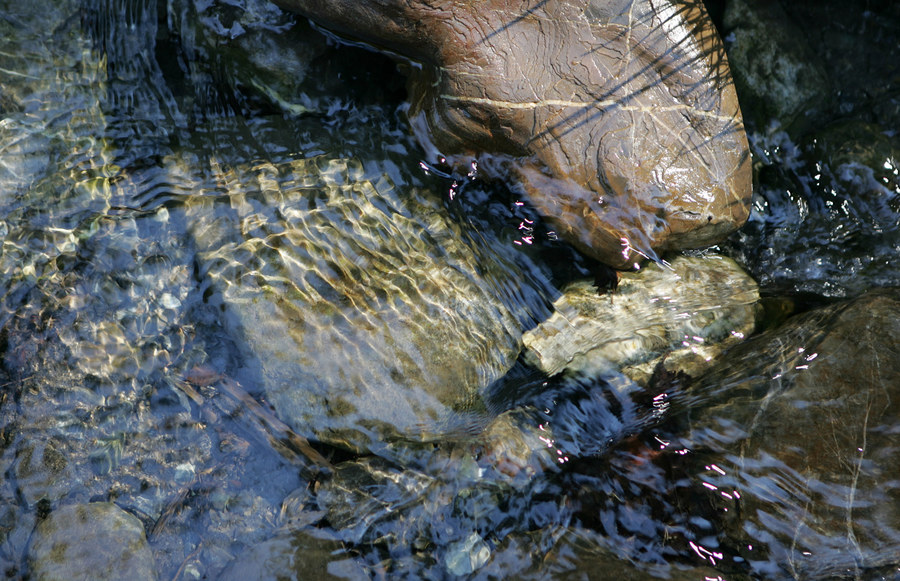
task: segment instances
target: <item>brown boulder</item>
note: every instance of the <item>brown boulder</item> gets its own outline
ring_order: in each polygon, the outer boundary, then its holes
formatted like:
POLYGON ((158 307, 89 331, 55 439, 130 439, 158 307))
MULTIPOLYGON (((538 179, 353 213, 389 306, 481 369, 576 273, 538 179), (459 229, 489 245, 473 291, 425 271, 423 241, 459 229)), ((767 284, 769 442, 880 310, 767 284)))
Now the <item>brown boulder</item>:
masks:
POLYGON ((751 187, 749 154, 742 118, 721 41, 700 2, 530 0, 526 1, 498 0, 477 3, 446 0, 276 0, 282 7, 304 14, 325 27, 410 61, 411 124, 425 148, 447 157, 457 167, 467 167, 476 159, 484 175, 510 179, 568 240, 583 251, 615 267, 628 268, 660 251, 714 244, 742 225, 748 216, 751 187))

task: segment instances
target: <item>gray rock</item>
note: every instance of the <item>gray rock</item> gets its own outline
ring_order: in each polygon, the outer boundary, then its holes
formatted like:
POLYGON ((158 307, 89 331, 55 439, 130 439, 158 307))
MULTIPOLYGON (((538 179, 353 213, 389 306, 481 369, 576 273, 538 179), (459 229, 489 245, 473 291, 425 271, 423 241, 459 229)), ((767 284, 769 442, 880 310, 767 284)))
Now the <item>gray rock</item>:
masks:
POLYGON ((618 369, 639 383, 646 383, 657 364, 664 359, 668 371, 683 371, 691 375, 698 375, 718 353, 749 335, 754 329, 758 291, 756 283, 731 259, 711 255, 702 257, 677 256, 668 267, 653 263, 637 273, 620 273, 616 290, 602 294, 587 280, 569 286, 554 304, 555 314, 524 336, 527 360, 550 375, 564 371, 588 374, 618 369))
POLYGON ((756 573, 769 578, 825 578, 840 574, 860 577, 862 570, 898 564, 900 552, 900 446, 897 439, 900 413, 900 290, 874 291, 860 298, 804 314, 729 351, 727 366, 720 366, 692 388, 691 432, 682 444, 698 455, 694 487, 716 508, 714 518, 756 573))
POLYGON ((750 3, 746 0, 735 0, 727 3, 724 18, 726 49, 736 87, 741 98, 743 112, 746 119, 764 130, 773 119, 783 126, 797 125, 806 127, 824 106, 829 94, 829 80, 820 60, 806 40, 804 30, 788 16, 777 0, 750 3))
POLYGON ((219 577, 222 581, 277 580, 332 579, 361 580, 370 578, 363 566, 354 560, 339 540, 330 536, 326 532, 313 529, 298 531, 288 535, 281 535, 254 546, 237 556, 219 577))
POLYGON ((41 581, 62 580, 69 581, 82 579, 100 581, 147 579, 152 580, 157 578, 154 560, 139 520, 110 503, 93 503, 81 505, 68 505, 58 508, 36 526, 33 540, 28 557, 31 578, 41 581))
POLYGON ((42 499, 55 501, 65 496, 72 486, 75 474, 68 458, 71 448, 57 438, 35 438, 17 450, 14 472, 17 488, 22 497, 29 506, 33 506, 42 499))
POLYGON ((222 212, 203 199, 190 208, 204 276, 210 277, 225 306, 232 330, 246 341, 245 366, 237 376, 248 385, 262 385, 279 416, 301 434, 355 450, 369 449, 391 439, 426 439, 457 431, 467 412, 480 412, 482 391, 511 367, 520 350, 523 325, 545 309, 541 296, 546 282, 537 271, 526 274, 517 264, 452 222, 438 199, 405 179, 390 163, 363 165, 355 160, 324 157, 291 161, 278 166, 268 163, 234 172, 217 169, 233 213, 222 212))

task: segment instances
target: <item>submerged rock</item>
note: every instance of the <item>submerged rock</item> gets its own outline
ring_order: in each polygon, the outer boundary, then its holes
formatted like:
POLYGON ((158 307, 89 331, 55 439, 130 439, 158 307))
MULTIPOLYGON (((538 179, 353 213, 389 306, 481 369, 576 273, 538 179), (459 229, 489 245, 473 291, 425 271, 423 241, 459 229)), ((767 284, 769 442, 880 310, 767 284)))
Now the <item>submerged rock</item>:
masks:
POLYGON ((555 313, 547 320, 524 335, 525 359, 552 376, 563 371, 588 373, 620 369, 638 383, 646 384, 658 363, 663 362, 668 371, 699 375, 722 350, 741 341, 754 330, 758 296, 757 283, 729 258, 711 255, 700 257, 677 256, 669 265, 652 264, 637 273, 620 273, 618 285, 614 291, 602 293, 589 281, 579 281, 568 286, 561 297, 554 302, 555 313))
POLYGON ((747 118, 757 120, 749 136, 754 157, 755 185, 752 214, 746 226, 733 237, 736 254, 764 289, 777 293, 808 293, 844 298, 858 296, 870 288, 900 285, 900 137, 896 132, 900 119, 900 3, 878 2, 863 6, 832 0, 791 2, 778 0, 767 2, 730 2, 726 17, 729 57, 747 118), (778 54, 774 59, 764 57, 774 41, 778 54), (742 86, 748 75, 754 79, 748 87, 742 86), (791 23, 802 23, 802 30, 791 23))
POLYGON ((466 428, 465 413, 481 411, 483 390, 511 367, 519 352, 523 327, 545 312, 543 295, 548 285, 538 271, 525 273, 521 266, 450 220, 439 200, 405 178, 390 165, 324 156, 276 164, 264 163, 232 173, 220 168, 223 196, 234 213, 216 211, 215 196, 199 197, 188 211, 194 223, 192 231, 200 250, 201 273, 211 280, 226 311, 231 330, 245 340, 244 367, 236 376, 247 385, 261 386, 278 415, 302 435, 355 450, 373 449, 392 439, 427 439, 466 428))
POLYGON ((755 577, 816 579, 843 576, 858 578, 889 564, 895 573, 900 560, 900 446, 897 439, 900 414, 900 290, 874 291, 853 301, 833 305, 792 318, 783 327, 765 333, 729 351, 729 364, 715 369, 691 389, 690 433, 681 444, 695 454, 694 493, 706 497, 716 512, 708 516, 721 531, 719 550, 733 550, 749 564, 755 577), (723 401, 709 407, 709 401, 723 401))
POLYGON ((237 556, 218 578, 224 581, 244 581, 250 579, 261 581, 273 581, 315 579, 324 579, 361 580, 370 578, 366 571, 346 550, 340 540, 331 536, 328 532, 312 529, 283 534, 252 547, 237 556))
POLYGON ((153 580, 157 578, 154 560, 139 520, 110 503, 92 503, 81 505, 66 505, 55 510, 36 526, 34 536, 28 558, 30 569, 30 578, 40 581, 64 580, 129 581, 137 579, 153 580))
POLYGON ((35 506, 37 502, 44 499, 54 502, 65 496, 71 488, 76 475, 68 459, 73 448, 57 438, 34 438, 17 450, 17 456, 12 475, 15 479, 18 493, 29 507, 35 506))
POLYGON ((208 99, 214 95, 202 95, 204 90, 210 93, 220 90, 223 80, 235 93, 223 96, 223 100, 235 100, 245 95, 255 95, 279 105, 286 112, 301 114, 318 108, 315 96, 310 94, 314 84, 305 81, 313 60, 327 50, 325 38, 297 22, 293 15, 285 13, 266 0, 214 1, 174 0, 168 4, 169 18, 180 40, 180 46, 189 58, 191 75, 198 99, 208 99))
POLYGON ((742 225, 748 215, 751 190, 749 154, 740 111, 722 44, 701 2, 617 1, 447 2, 438 7, 423 1, 362 2, 279 0, 277 4, 305 15, 334 31, 412 60, 409 85, 412 126, 431 155, 455 156, 454 163, 468 173, 476 157, 485 175, 512 179, 559 231, 562 237, 588 254, 615 267, 628 268, 661 250, 698 247, 716 243, 742 225))

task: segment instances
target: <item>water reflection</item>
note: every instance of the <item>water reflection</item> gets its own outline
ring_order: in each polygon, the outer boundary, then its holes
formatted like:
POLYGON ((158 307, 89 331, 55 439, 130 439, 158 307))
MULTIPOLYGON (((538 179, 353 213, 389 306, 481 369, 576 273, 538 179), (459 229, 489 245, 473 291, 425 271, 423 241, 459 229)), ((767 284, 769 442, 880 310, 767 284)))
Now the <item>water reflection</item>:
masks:
MULTIPOLYGON (((242 86, 240 69, 223 69, 198 21, 217 22, 231 35, 240 27, 311 36, 310 29, 260 17, 268 7, 200 4, 39 2, 4 5, 0 19, 0 235, 0 280, 3 359, 0 381, 0 567, 11 578, 39 570, 33 532, 59 526, 71 506, 93 506, 138 518, 159 578, 301 576, 312 571, 355 576, 566 578, 599 574, 627 579, 870 576, 895 573, 898 542, 896 436, 898 299, 891 291, 821 308, 782 324, 784 314, 765 325, 770 332, 733 350, 707 374, 650 373, 642 387, 610 367, 591 374, 548 377, 519 360, 516 334, 543 320, 563 283, 595 276, 597 265, 562 246, 530 208, 505 190, 471 177, 456 182, 423 172, 407 131, 391 65, 359 66, 373 57, 328 47, 316 36, 289 59, 312 75, 297 102, 284 102, 285 89, 258 76, 242 86), (375 438, 378 454, 360 454, 316 441, 307 421, 285 426, 244 339, 255 331, 271 347, 284 338, 265 329, 292 330, 283 317, 262 317, 246 335, 236 331, 229 291, 249 304, 280 296, 277 313, 300 313, 296 326, 318 319, 338 343, 316 345, 318 362, 303 363, 311 376, 372 359, 334 351, 357 327, 340 323, 355 315, 357 325, 378 323, 367 303, 410 312, 399 296, 430 298, 431 312, 463 312, 441 301, 473 279, 483 290, 460 293, 477 309, 492 305, 505 326, 466 343, 484 347, 456 364, 467 373, 508 333, 509 358, 481 381, 494 382, 443 420, 441 436, 426 442, 375 438), (428 276, 403 270, 414 255, 442 268, 428 276), (300 289, 324 297, 314 308, 296 308, 300 289), (234 286, 247 282, 277 290, 255 293, 234 286), (316 453, 329 470, 308 470, 316 453), (163 54, 175 48, 184 67, 163 54)), ((450 347, 440 333, 469 329, 473 318, 448 316, 434 333, 436 348, 450 347)), ((293 366, 303 356, 297 348, 279 354, 293 366)))

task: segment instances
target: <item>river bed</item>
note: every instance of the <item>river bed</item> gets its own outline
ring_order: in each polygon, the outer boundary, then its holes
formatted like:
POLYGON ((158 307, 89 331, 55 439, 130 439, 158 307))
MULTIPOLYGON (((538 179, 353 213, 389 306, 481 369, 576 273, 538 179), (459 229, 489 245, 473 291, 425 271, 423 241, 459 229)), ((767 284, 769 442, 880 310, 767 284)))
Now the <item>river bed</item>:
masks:
POLYGON ((407 126, 404 79, 392 61, 361 48, 341 46, 306 23, 261 1, 37 1, 0 7, 0 347, 0 568, 10 578, 346 578, 895 579, 900 573, 900 343, 900 173, 900 14, 890 2, 838 9, 836 2, 755 8, 740 1, 711 6, 729 49, 754 156, 754 211, 747 226, 718 247, 680 258, 688 265, 732 264, 745 277, 676 299, 659 289, 638 304, 659 302, 676 321, 738 302, 741 321, 710 314, 708 335, 679 328, 677 342, 704 365, 674 368, 675 346, 644 338, 658 311, 641 311, 634 331, 662 360, 628 354, 630 370, 602 363, 541 372, 522 339, 542 331, 574 282, 597 292, 612 309, 621 302, 608 282, 619 277, 561 242, 528 204, 499 183, 451 174, 420 150, 407 126), (741 60, 761 38, 778 42, 799 18, 819 25, 766 76, 741 60), (703 348, 724 335, 724 354, 703 348), (789 68, 812 62, 808 80, 789 68))

